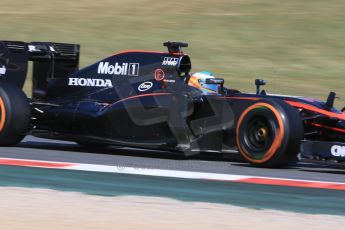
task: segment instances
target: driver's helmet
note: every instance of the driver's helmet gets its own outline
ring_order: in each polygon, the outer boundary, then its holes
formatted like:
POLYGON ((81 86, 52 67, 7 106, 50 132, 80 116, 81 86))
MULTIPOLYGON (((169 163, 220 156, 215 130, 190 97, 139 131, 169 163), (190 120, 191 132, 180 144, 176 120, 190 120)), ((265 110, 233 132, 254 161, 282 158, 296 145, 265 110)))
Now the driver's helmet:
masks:
POLYGON ((206 83, 206 79, 210 78, 214 78, 213 73, 206 71, 203 71, 199 72, 193 73, 188 82, 188 85, 192 86, 199 89, 205 94, 218 94, 219 92, 219 85, 215 84, 208 84, 206 83))

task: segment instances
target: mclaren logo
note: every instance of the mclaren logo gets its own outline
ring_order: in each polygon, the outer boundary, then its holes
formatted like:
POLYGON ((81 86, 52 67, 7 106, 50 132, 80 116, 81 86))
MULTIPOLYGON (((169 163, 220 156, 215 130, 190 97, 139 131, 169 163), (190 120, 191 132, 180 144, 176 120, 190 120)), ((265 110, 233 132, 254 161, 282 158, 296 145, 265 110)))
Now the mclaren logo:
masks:
POLYGON ((345 157, 345 146, 335 145, 334 144, 331 148, 331 154, 336 157, 345 157))
POLYGON ((110 79, 99 79, 81 78, 69 78, 68 86, 72 86, 97 87, 113 87, 112 83, 110 79))
POLYGON ((108 62, 100 62, 98 66, 97 74, 119 75, 138 76, 139 74, 139 63, 124 63, 120 64, 116 62, 114 65, 113 65, 108 62))

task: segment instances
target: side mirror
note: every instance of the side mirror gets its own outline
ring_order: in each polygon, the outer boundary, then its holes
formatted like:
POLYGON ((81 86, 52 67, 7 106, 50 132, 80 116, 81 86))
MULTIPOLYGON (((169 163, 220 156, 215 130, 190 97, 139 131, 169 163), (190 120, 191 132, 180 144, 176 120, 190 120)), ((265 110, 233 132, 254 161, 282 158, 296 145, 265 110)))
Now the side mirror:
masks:
POLYGON ((326 106, 330 109, 333 108, 335 99, 336 97, 336 93, 334 92, 330 92, 327 99, 326 104, 325 102, 326 106))
POLYGON ((260 94, 260 86, 266 85, 267 82, 265 80, 261 79, 257 79, 255 80, 256 90, 256 94, 260 94))

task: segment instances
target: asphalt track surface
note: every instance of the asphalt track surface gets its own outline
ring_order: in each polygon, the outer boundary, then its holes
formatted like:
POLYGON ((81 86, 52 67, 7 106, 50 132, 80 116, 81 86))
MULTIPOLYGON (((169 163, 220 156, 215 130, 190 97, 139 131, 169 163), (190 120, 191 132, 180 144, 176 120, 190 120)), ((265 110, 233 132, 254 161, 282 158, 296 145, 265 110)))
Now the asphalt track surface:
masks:
POLYGON ((327 181, 345 183, 345 169, 332 168, 309 163, 297 163, 282 169, 268 169, 252 167, 246 163, 231 160, 232 155, 222 155, 211 153, 186 158, 180 154, 171 152, 155 151, 118 147, 113 147, 102 149, 92 149, 84 148, 72 142, 65 142, 42 139, 28 136, 17 146, 9 148, 5 147, 0 147, 0 157, 23 159, 80 163, 91 164, 108 165, 116 167, 132 167, 137 168, 160 169, 178 170, 200 172, 217 173, 266 177, 276 177, 289 179, 327 181))

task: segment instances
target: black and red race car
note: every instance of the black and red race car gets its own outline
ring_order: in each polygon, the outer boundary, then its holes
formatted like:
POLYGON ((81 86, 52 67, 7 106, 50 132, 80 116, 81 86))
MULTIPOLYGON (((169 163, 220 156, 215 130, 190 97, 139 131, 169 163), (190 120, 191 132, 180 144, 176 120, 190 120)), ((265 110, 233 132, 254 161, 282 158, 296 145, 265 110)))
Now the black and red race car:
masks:
POLYGON ((256 93, 244 93, 224 87, 224 80, 212 77, 203 79, 204 86, 217 86, 216 92, 206 94, 200 89, 189 84, 191 77, 191 58, 182 52, 182 47, 187 47, 187 43, 175 42, 166 42, 167 52, 132 50, 117 53, 79 70, 79 45, 47 42, 34 42, 0 41, 0 146, 13 146, 20 142, 24 136, 29 134, 45 138, 74 141, 84 146, 99 147, 114 145, 185 152, 186 156, 203 152, 237 152, 246 160, 255 166, 270 167, 284 166, 295 160, 299 153, 305 158, 325 162, 329 161, 341 164, 345 159, 345 113, 334 108, 335 93, 331 92, 326 102, 302 97, 269 94, 259 88, 266 83, 258 78, 255 83, 257 88, 256 93), (32 98, 28 99, 22 90, 27 75, 29 62, 32 62, 32 98))

